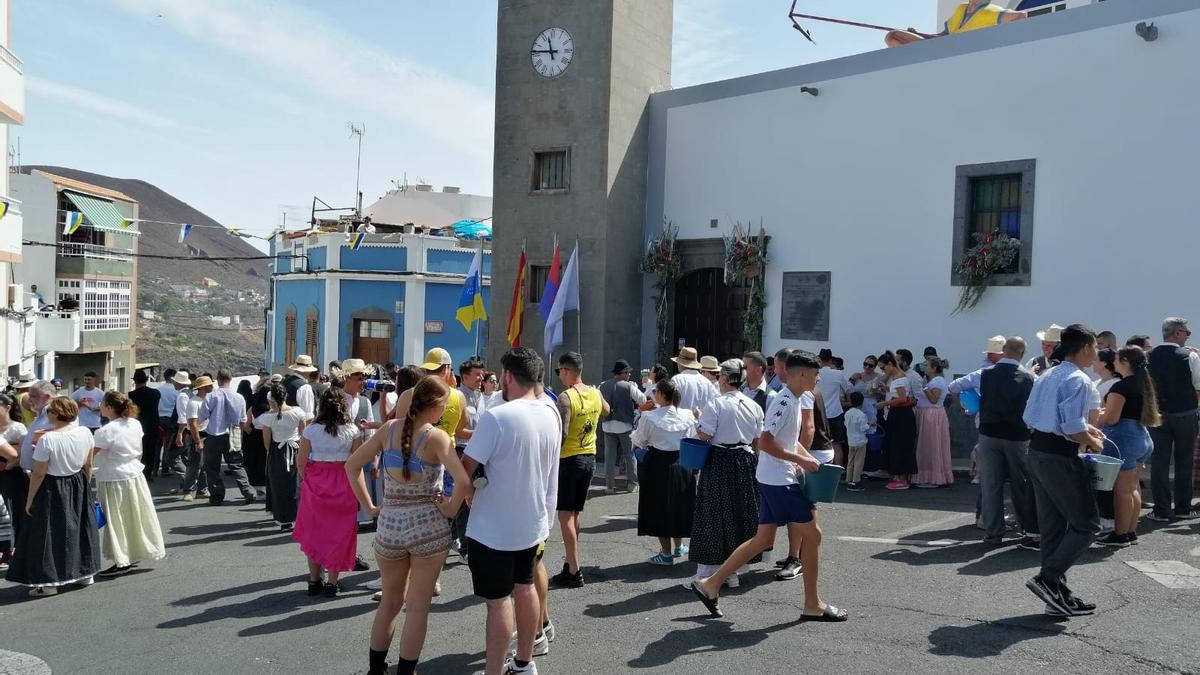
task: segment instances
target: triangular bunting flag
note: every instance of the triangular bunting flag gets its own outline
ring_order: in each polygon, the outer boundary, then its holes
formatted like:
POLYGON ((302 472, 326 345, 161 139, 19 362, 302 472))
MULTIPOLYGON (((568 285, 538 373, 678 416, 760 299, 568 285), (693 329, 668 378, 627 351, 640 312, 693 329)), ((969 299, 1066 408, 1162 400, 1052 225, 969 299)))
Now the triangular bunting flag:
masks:
POLYGON ((180 229, 178 241, 179 243, 183 243, 185 239, 190 232, 193 226, 186 224, 181 224, 180 229))

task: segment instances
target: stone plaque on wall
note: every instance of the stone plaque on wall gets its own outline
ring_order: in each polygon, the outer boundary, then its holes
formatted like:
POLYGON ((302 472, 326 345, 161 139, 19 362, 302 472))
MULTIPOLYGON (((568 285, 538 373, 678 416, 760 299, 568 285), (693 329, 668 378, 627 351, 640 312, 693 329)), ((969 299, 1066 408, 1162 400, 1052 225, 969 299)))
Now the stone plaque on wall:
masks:
POLYGON ((831 272, 783 272, 781 300, 781 339, 817 341, 829 341, 829 333, 831 272))

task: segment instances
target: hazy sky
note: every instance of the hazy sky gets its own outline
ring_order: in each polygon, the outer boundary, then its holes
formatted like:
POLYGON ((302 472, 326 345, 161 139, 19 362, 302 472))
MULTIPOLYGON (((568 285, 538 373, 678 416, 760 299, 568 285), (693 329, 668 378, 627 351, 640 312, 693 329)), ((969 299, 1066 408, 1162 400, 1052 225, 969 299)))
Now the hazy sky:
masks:
MULTIPOLYGON (((285 210, 291 228, 305 223, 314 194, 337 207, 353 204, 356 144, 349 137, 348 122, 366 124, 362 161, 363 202, 370 204, 403 176, 490 195, 491 177, 496 3, 481 0, 23 0, 12 2, 13 51, 24 60, 27 91, 26 126, 13 129, 24 164, 54 164, 153 183, 229 226, 264 234, 281 224, 285 210)), ((787 0, 676 0, 673 83, 678 87, 776 69, 882 48, 879 32, 809 22, 819 46, 811 46, 789 26, 787 0)), ((937 1, 804 0, 804 11, 891 25, 934 28, 937 1)))

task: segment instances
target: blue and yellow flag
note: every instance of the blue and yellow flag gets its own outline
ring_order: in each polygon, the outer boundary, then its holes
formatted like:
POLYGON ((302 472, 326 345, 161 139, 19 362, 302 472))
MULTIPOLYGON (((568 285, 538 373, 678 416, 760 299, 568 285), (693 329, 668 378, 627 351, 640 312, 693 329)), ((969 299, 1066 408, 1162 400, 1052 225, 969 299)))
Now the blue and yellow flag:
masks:
POLYGON ((358 250, 361 246, 364 240, 365 240, 366 232, 356 232, 352 234, 350 241, 350 250, 358 250))
POLYGON ((81 225, 83 220, 83 213, 72 211, 64 211, 64 221, 63 234, 67 235, 75 233, 81 225))
POLYGON ((9 202, 0 200, 0 220, 7 214, 9 207, 9 202))
POLYGON ((469 333, 472 329, 475 320, 487 321, 487 317, 482 295, 482 251, 476 251, 460 294, 456 318, 469 333))

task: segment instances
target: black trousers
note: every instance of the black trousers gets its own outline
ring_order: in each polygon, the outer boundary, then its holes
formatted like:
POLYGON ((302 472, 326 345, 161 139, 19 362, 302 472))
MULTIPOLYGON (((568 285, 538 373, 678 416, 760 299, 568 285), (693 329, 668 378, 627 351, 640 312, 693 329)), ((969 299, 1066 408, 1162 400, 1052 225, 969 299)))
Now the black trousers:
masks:
POLYGON ((19 467, 15 467, 10 469, 0 472, 0 495, 10 503, 10 511, 12 522, 14 544, 19 536, 29 517, 26 513, 25 507, 29 489, 29 479, 24 470, 19 467))

